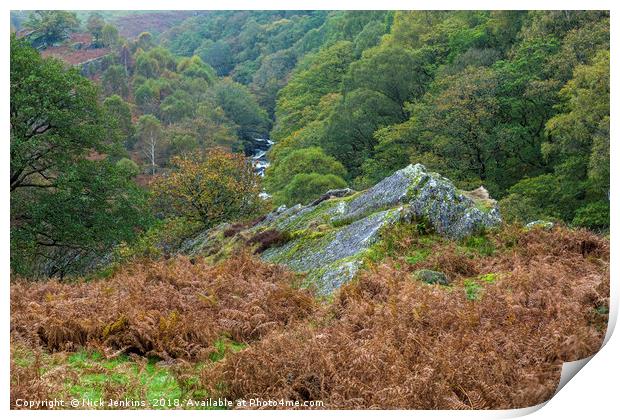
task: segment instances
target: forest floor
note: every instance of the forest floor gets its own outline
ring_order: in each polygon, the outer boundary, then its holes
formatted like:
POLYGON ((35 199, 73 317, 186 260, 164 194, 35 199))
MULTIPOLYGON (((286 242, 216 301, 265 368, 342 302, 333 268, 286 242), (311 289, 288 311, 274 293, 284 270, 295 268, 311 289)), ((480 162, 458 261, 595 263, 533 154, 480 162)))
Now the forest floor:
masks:
POLYGON ((586 231, 563 228, 526 230, 509 225, 496 232, 458 242, 446 240, 413 225, 392 227, 368 254, 364 271, 329 299, 315 297, 313 290, 299 288, 304 277, 243 252, 215 266, 181 257, 160 261, 139 261, 119 267, 106 279, 61 283, 57 281, 35 282, 14 278, 11 285, 11 407, 22 408, 17 401, 54 399, 83 401, 79 408, 213 408, 196 404, 209 398, 322 401, 325 408, 516 408, 534 405, 551 398, 557 386, 562 362, 588 357, 599 349, 606 331, 609 300, 609 239, 586 231), (419 269, 441 270, 451 281, 450 285, 427 284, 414 278, 419 269), (115 402, 126 406, 94 406, 92 401, 115 402))

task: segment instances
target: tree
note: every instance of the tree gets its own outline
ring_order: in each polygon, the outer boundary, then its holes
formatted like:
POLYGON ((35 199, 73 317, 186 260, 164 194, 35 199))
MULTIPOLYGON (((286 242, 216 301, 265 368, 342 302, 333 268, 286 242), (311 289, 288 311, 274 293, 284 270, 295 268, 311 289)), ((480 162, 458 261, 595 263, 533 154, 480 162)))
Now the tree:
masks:
POLYGON ((259 106, 254 97, 245 86, 227 79, 224 79, 215 85, 213 90, 216 104, 223 109, 227 117, 235 123, 238 127, 238 135, 241 140, 250 140, 257 137, 265 136, 267 132, 268 120, 266 112, 259 106))
POLYGON ((454 76, 446 77, 437 84, 437 91, 429 99, 429 103, 412 112, 421 122, 420 142, 425 145, 421 150, 428 150, 442 159, 446 166, 444 172, 462 181, 469 181, 475 184, 484 183, 491 191, 496 191, 496 178, 501 175, 502 158, 504 151, 501 144, 496 143, 494 133, 499 105, 496 98, 497 78, 492 69, 468 67, 465 71, 454 76))
POLYGON ((95 12, 96 13, 91 13, 87 21, 87 25, 86 26, 87 30, 92 34, 93 40, 92 45, 99 46, 103 45, 102 41, 102 37, 103 31, 105 24, 105 22, 103 18, 100 14, 95 12))
POLYGON ((197 108, 195 117, 191 124, 203 148, 206 149, 217 147, 229 150, 233 150, 239 144, 239 139, 236 135, 237 127, 234 122, 229 119, 222 108, 210 103, 201 103, 197 108))
POLYGON ((124 174, 131 178, 137 176, 140 172, 139 166, 132 160, 128 158, 123 158, 116 162, 116 167, 124 174))
POLYGON ((160 108, 160 112, 162 119, 166 124, 177 122, 185 118, 192 118, 195 110, 190 96, 186 91, 179 90, 168 96, 162 101, 160 108))
POLYGON ((162 153, 163 145, 162 127, 160 122, 154 115, 142 115, 138 121, 137 130, 137 134, 140 144, 141 151, 151 167, 151 174, 155 176, 160 154, 162 153))
POLYGON ((171 156, 183 156, 200 151, 201 147, 200 143, 197 137, 196 133, 191 124, 178 123, 169 125, 165 129, 165 135, 168 140, 168 154, 171 156))
POLYGON ((277 124, 272 131, 272 137, 278 141, 298 130, 314 119, 321 110, 319 106, 321 99, 329 93, 338 91, 349 66, 353 59, 353 46, 350 42, 342 41, 319 51, 315 54, 305 58, 301 68, 293 73, 289 81, 278 94, 276 113, 277 124))
POLYGON ((565 184, 574 186, 580 207, 587 207, 587 211, 577 209, 580 224, 588 226, 588 216, 593 220, 591 227, 601 227, 601 220, 608 220, 602 227, 608 226, 609 210, 610 172, 610 140, 609 136, 610 112, 610 87, 609 74, 610 56, 609 51, 600 51, 591 64, 578 66, 574 71, 573 78, 559 91, 563 101, 563 112, 548 120, 546 127, 549 134, 549 141, 543 145, 543 153, 555 163, 554 172, 565 184), (595 211, 600 212, 595 217, 595 211))
POLYGON ((58 276, 79 272, 92 265, 120 241, 131 241, 148 222, 148 214, 143 212, 144 194, 123 171, 115 166, 106 156, 117 141, 110 129, 113 123, 106 119, 106 113, 97 105, 97 88, 74 69, 66 69, 62 63, 53 59, 44 59, 24 41, 11 36, 10 106, 11 138, 10 152, 11 228, 11 268, 16 273, 32 276, 58 276))
POLYGON ((172 93, 172 87, 170 81, 167 79, 162 78, 156 79, 142 79, 140 84, 138 82, 138 78, 134 78, 133 85, 135 90, 134 94, 136 103, 143 114, 158 114, 161 98, 172 93))
POLYGON ((306 173, 302 173, 294 176, 290 182, 286 185, 284 189, 275 196, 277 201, 289 205, 294 205, 298 203, 307 204, 319 197, 326 192, 332 189, 338 189, 346 187, 347 183, 341 177, 331 174, 306 173))
POLYGON ((111 122, 113 129, 118 130, 118 134, 113 137, 122 139, 126 146, 133 143, 133 137, 135 133, 135 129, 133 124, 130 104, 126 102, 118 95, 114 95, 105 99, 102 104, 107 116, 107 120, 111 122))
POLYGON ((199 56, 192 56, 191 58, 187 58, 180 60, 177 66, 177 71, 183 75, 190 78, 200 78, 205 80, 210 84, 214 83, 216 79, 216 75, 214 69, 203 61, 199 56))
POLYGON ((381 93, 393 101, 397 105, 401 106, 405 103, 421 96, 432 79, 432 74, 429 64, 427 55, 422 52, 415 52, 399 47, 379 47, 369 51, 358 61, 352 64, 344 83, 345 91, 351 91, 355 89, 363 88, 376 91, 381 93))
POLYGON ((218 75, 219 76, 224 76, 229 74, 233 67, 233 56, 231 48, 225 41, 221 40, 214 42, 210 40, 206 40, 195 52, 202 60, 214 68, 218 75))
POLYGON ((312 181, 313 188, 303 190, 309 194, 302 201, 307 202, 316 198, 327 190, 320 191, 326 183, 335 188, 340 188, 347 185, 343 179, 347 173, 343 165, 331 156, 326 155, 320 147, 312 147, 305 149, 298 149, 291 152, 268 168, 265 178, 265 185, 268 191, 276 194, 276 201, 288 204, 295 204, 291 202, 299 199, 299 195, 292 190, 300 185, 301 179, 309 180, 309 177, 299 178, 294 187, 290 185, 298 174, 313 174, 312 181), (330 175, 322 177, 317 175, 330 175))
POLYGON ((128 75, 124 67, 120 65, 110 65, 104 72, 101 79, 101 83, 105 94, 108 95, 117 94, 126 99, 129 95, 128 75))
POLYGON ((68 37, 69 33, 75 31, 79 26, 79 22, 75 13, 66 11, 45 10, 31 12, 26 22, 24 22, 24 27, 30 31, 27 36, 32 45, 37 48, 45 48, 68 37))
POLYGON ((251 86, 253 92, 257 94, 258 103, 272 115, 274 111, 277 92, 286 84, 286 77, 295 66, 297 58, 293 49, 284 49, 275 52, 263 58, 260 66, 254 74, 251 86))
POLYGON ((403 112, 401 106, 379 92, 372 90, 361 88, 348 93, 338 105, 328 120, 328 127, 324 137, 321 141, 321 145, 327 153, 331 155, 344 164, 351 176, 355 177, 359 175, 364 161, 369 158, 376 143, 373 133, 378 129, 385 126, 397 123, 401 120, 403 112))
POLYGON ((114 26, 110 24, 105 24, 102 29, 101 36, 101 41, 104 47, 116 47, 120 39, 118 29, 114 26))
POLYGON ((73 69, 65 70, 63 63, 54 59, 42 59, 37 51, 29 47, 26 41, 17 39, 13 36, 11 40, 11 145, 10 149, 11 159, 10 191, 25 187, 35 187, 52 183, 57 173, 72 163, 76 157, 83 157, 102 145, 104 131, 96 129, 101 126, 101 112, 97 102, 97 91, 95 86, 73 69))
POLYGON ((153 47, 153 35, 149 32, 143 32, 138 35, 136 42, 137 48, 139 48, 145 51, 153 47))
POLYGON ((133 65, 132 61, 132 57, 130 49, 127 43, 124 43, 120 49, 119 54, 119 59, 124 68, 126 73, 129 74, 129 70, 133 65))
POLYGON ((384 21, 380 21, 372 20, 365 25, 361 32, 356 35, 354 39, 355 53, 357 57, 361 56, 362 52, 375 46, 379 43, 381 38, 386 32, 388 28, 384 21))
POLYGON ((253 216, 261 207, 262 201, 259 195, 261 191, 260 178, 254 171, 253 166, 245 156, 226 152, 220 149, 213 149, 202 155, 191 157, 176 157, 172 159, 173 170, 167 176, 160 176, 156 181, 153 188, 156 199, 156 206, 167 215, 184 217, 193 221, 198 221, 208 228, 220 222, 253 216))
POLYGON ((272 129, 272 137, 276 142, 269 152, 271 162, 276 162, 292 151, 300 148, 317 147, 324 143, 327 136, 328 124, 335 110, 341 102, 342 98, 339 93, 331 93, 323 96, 320 100, 316 107, 311 107, 309 113, 314 115, 313 119, 299 129, 290 133, 287 137, 279 138, 275 136, 277 128, 272 129))
POLYGON ((146 53, 143 52, 136 55, 135 68, 135 73, 146 78, 156 78, 160 76, 161 69, 157 60, 146 53))
MULTIPOLYGON (((526 33, 525 40, 518 46, 516 59, 501 66, 503 72, 511 66, 518 67, 512 80, 519 82, 535 68, 535 78, 548 80, 529 82, 533 85, 519 102, 512 99, 511 106, 521 112, 510 114, 513 120, 527 121, 526 129, 537 136, 540 160, 545 163, 543 174, 521 171, 532 176, 524 178, 508 189, 508 196, 501 201, 504 208, 513 208, 512 203, 529 203, 514 212, 516 218, 528 221, 541 214, 593 229, 606 229, 609 225, 609 42, 607 19, 594 19, 591 23, 580 27, 574 23, 589 18, 589 13, 566 16, 551 14, 535 16, 526 33), (560 41, 554 36, 549 36, 548 31, 567 34, 560 41), (567 81, 562 88, 562 80, 567 81), (573 75, 567 80, 566 75, 573 75)), ((505 86, 513 88, 521 83, 509 82, 505 86)))

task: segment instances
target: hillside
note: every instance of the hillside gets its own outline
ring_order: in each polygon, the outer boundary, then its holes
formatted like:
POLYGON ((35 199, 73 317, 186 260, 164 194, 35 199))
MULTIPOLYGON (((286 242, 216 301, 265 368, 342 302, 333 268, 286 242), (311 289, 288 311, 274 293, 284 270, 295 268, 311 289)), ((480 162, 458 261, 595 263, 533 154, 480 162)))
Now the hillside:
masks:
POLYGON ((513 408, 535 405, 551 397, 558 383, 562 362, 588 357, 600 347, 605 332, 608 289, 608 244, 590 234, 559 229, 526 233, 513 228, 489 237, 483 248, 475 243, 460 245, 420 236, 397 234, 384 262, 370 264, 357 281, 337 292, 332 303, 315 300, 307 290, 290 288, 301 280, 281 269, 242 255, 213 266, 183 258, 126 266, 108 280, 76 284, 15 282, 12 286, 12 402, 21 397, 36 398, 147 398, 151 406, 157 398, 199 399, 222 396, 232 400, 250 397, 324 402, 326 408, 513 408), (427 285, 412 276, 421 267, 439 268, 453 280, 451 286, 427 285), (215 384, 227 383, 224 391, 215 384))

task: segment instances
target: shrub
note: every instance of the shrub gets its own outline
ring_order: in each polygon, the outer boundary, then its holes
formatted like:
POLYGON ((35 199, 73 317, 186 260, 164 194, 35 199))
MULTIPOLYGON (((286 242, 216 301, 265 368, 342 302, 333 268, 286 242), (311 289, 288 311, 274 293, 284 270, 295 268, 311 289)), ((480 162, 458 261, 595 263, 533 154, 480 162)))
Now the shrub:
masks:
POLYGON ((293 205, 299 203, 306 204, 318 198, 327 191, 331 189, 337 189, 346 187, 347 183, 339 176, 331 174, 323 175, 316 173, 302 174, 296 174, 288 185, 279 193, 275 196, 277 201, 282 202, 288 205, 293 205))
POLYGON ((254 252, 257 253, 261 253, 267 249, 272 247, 276 247, 282 245, 290 240, 290 235, 286 232, 282 232, 275 229, 267 229, 263 231, 258 233, 248 240, 248 244, 258 244, 258 245, 254 252))
POLYGON ((116 164, 117 168, 127 175, 129 178, 137 176, 140 172, 139 166, 132 160, 127 158, 121 158, 116 164))
POLYGON ((116 264, 124 263, 133 259, 146 257, 156 259, 169 254, 178 249, 183 241, 197 232, 202 226, 199 222, 188 220, 182 217, 177 217, 157 221, 144 233, 134 242, 130 244, 122 243, 115 249, 116 264))
POLYGON ((610 224, 610 209, 609 202, 599 202, 601 201, 591 203, 578 209, 573 220, 573 224, 577 226, 584 227, 595 230, 608 229, 610 224))
POLYGON ((320 147, 310 147, 295 150, 291 152, 267 170, 265 180, 266 188, 275 195, 277 202, 287 204, 307 203, 318 197, 329 189, 346 187, 346 183, 343 178, 347 175, 343 165, 333 157, 328 155, 320 147))
MULTIPOLYGON (((284 269, 240 254, 216 266, 184 258, 129 264, 109 280, 63 284, 56 281, 33 283, 15 279, 11 285, 11 397, 53 395, 75 375, 67 370, 50 369, 42 376, 41 360, 86 346, 107 358, 124 352, 167 359, 202 360, 207 364, 191 364, 193 370, 203 369, 197 378, 182 369, 189 364, 178 360, 171 369, 181 386, 211 397, 322 400, 326 408, 477 409, 506 409, 536 405, 550 398, 556 389, 563 362, 588 357, 600 348, 607 327, 609 302, 609 241, 585 230, 570 230, 560 226, 550 230, 527 231, 517 226, 507 226, 487 238, 494 246, 494 254, 470 253, 446 239, 425 236, 403 229, 385 229, 383 237, 391 237, 382 261, 375 261, 329 300, 319 304, 308 290, 298 290, 299 277, 284 269), (438 266, 453 281, 449 287, 410 281, 414 271, 438 266), (410 264, 400 264, 417 248, 429 253, 426 259, 410 264), (13 344, 27 345, 34 351, 28 362, 13 344)), ((133 384, 114 389, 115 395, 132 396, 137 388, 133 384)))
POLYGON ((35 348, 40 346, 49 351, 75 351, 84 346, 101 351, 105 355, 123 352, 166 359, 206 360, 211 353, 218 350, 214 346, 224 335, 239 343, 248 343, 261 338, 271 331, 310 316, 317 309, 310 291, 293 288, 297 276, 280 267, 258 261, 243 253, 233 259, 215 266, 209 266, 203 262, 183 258, 130 264, 105 281, 82 282, 63 284, 55 280, 42 283, 33 283, 18 279, 11 284, 11 336, 13 340, 24 342, 35 348))

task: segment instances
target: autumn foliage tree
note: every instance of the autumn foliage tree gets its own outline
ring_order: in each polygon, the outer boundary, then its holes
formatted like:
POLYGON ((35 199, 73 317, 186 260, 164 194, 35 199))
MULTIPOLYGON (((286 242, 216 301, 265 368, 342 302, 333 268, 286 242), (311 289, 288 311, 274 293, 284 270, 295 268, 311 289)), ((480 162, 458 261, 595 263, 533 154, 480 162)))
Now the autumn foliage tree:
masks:
POLYGON ((186 218, 193 221, 198 221, 209 227, 224 221, 252 216, 260 209, 262 201, 259 196, 261 190, 260 179, 250 162, 241 154, 235 154, 219 149, 213 149, 198 157, 175 157, 170 161, 174 169, 168 174, 157 178, 153 187, 156 206, 166 216, 186 218))

